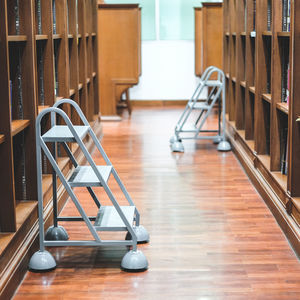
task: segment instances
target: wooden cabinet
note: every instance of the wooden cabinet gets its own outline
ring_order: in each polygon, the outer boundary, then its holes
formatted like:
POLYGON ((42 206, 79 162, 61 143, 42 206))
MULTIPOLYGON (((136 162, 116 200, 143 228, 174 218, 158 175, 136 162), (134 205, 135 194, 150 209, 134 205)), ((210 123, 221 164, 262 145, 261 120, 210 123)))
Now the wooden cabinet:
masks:
POLYGON ((207 67, 213 65, 218 67, 222 69, 223 63, 223 55, 222 51, 223 47, 223 18, 222 3, 208 2, 202 2, 202 8, 198 7, 194 8, 195 14, 195 72, 196 76, 200 76, 207 67))
MULTIPOLYGON (((30 0, 14 1, 2 0, 0 4, 0 73, 1 79, 0 100, 0 190, 1 194, 0 201, 0 298, 10 299, 7 293, 13 290, 11 285, 16 286, 25 270, 23 260, 37 235, 37 191, 35 147, 35 120, 39 112, 53 105, 58 98, 70 98, 78 102, 90 121, 95 120, 99 128, 99 121, 97 117, 99 113, 97 61, 97 0, 30 0)), ((46 195, 45 210, 50 217, 52 207, 51 200, 52 195, 50 182, 51 170, 45 162, 43 168, 43 191, 46 195)), ((67 173, 69 169, 69 163, 61 150, 59 161, 59 165, 67 173)), ((64 109, 74 123, 79 122, 68 107, 64 109)), ((45 119, 43 129, 47 128, 49 121, 45 119)), ((59 203, 60 208, 65 199, 60 192, 63 200, 59 203)))
POLYGON ((98 29, 99 35, 98 44, 99 57, 100 91, 100 110, 102 115, 107 116, 117 116, 117 103, 123 93, 134 85, 138 84, 140 73, 141 75, 141 18, 140 9, 137 4, 100 4, 98 7, 98 29))
POLYGON ((279 1, 275 0, 224 0, 224 30, 223 34, 224 48, 224 69, 226 73, 227 93, 227 119, 228 133, 238 157, 241 161, 250 177, 270 208, 298 254, 300 253, 300 190, 299 186, 300 170, 300 128, 297 120, 300 114, 298 80, 300 62, 297 58, 299 49, 299 27, 297 23, 297 18, 300 14, 300 7, 298 1, 290 0, 279 1))

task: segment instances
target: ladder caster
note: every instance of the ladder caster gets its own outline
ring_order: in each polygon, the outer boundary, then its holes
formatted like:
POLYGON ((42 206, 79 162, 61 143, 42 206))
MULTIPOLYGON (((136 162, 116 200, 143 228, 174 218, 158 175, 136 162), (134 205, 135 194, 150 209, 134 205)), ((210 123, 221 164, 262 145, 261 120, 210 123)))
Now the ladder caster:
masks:
POLYGON ((222 140, 223 139, 219 136, 215 136, 213 139, 213 144, 219 144, 222 140))
POLYGON ((222 141, 218 144, 217 149, 219 151, 220 151, 224 152, 229 151, 231 150, 231 146, 229 142, 225 140, 226 141, 222 141))
POLYGON ((184 152, 184 148, 182 143, 181 141, 178 141, 174 142, 172 145, 171 143, 171 148, 172 152, 184 152))
MULTIPOLYGON (((145 227, 140 225, 138 226, 134 226, 133 229, 137 237, 137 243, 139 244, 148 243, 150 239, 149 234, 145 228, 145 227)), ((125 240, 131 240, 132 238, 130 232, 127 232, 127 234, 125 238, 125 240)))
POLYGON ((50 271, 56 268, 56 264, 55 260, 51 254, 47 251, 46 250, 42 251, 39 250, 33 254, 29 262, 29 270, 37 272, 43 272, 50 271))
POLYGON ((143 253, 143 252, 139 250, 133 251, 135 250, 131 250, 125 254, 123 258, 121 263, 121 267, 124 271, 133 272, 140 272, 144 271, 148 269, 148 263, 147 259, 143 253))
POLYGON ((56 226, 50 226, 46 232, 45 236, 45 240, 52 241, 65 241, 69 239, 68 233, 67 232, 64 227, 60 226, 54 227, 56 226))

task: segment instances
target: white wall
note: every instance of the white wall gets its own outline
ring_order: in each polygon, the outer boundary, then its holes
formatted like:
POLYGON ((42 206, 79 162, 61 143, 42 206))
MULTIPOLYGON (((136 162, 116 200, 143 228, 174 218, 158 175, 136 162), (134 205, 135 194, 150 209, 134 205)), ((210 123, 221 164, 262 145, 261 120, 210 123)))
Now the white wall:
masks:
POLYGON ((132 100, 181 100, 190 98, 197 84, 198 80, 194 74, 194 41, 158 41, 142 41, 142 74, 139 85, 131 89, 130 96, 132 100))
MULTIPOLYGON (((194 41, 181 40, 177 41, 163 41, 159 40, 159 9, 158 0, 156 0, 156 31, 157 41, 142 41, 142 75, 139 84, 131 89, 130 94, 130 98, 133 100, 180 100, 189 99, 192 95, 196 87, 198 80, 194 74, 195 63, 194 46, 194 41)), ((222 0, 205 0, 208 2, 222 2, 222 0)), ((202 0, 199 0, 199 5, 201 5, 202 0)))

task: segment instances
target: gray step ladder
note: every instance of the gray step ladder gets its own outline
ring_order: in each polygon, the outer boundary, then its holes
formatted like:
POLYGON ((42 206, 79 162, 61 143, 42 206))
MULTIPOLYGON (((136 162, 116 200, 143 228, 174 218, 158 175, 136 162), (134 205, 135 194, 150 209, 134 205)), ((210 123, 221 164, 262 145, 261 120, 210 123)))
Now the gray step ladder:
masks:
POLYGON ((175 127, 175 133, 170 140, 170 144, 172 152, 184 152, 184 148, 182 140, 187 139, 193 139, 197 140, 204 139, 212 139, 214 143, 218 144, 217 150, 222 151, 227 151, 231 150, 231 147, 225 136, 225 114, 226 110, 225 105, 226 105, 225 78, 223 71, 216 67, 210 66, 205 70, 200 79, 200 81, 191 98, 188 102, 175 127), (218 129, 214 130, 204 130, 203 127, 208 117, 213 112, 213 108, 218 105, 219 112, 218 117, 218 129), (209 87, 209 96, 205 99, 200 99, 200 95, 209 87), (191 121, 195 111, 197 111, 197 116, 196 120, 191 121), (216 133, 213 135, 207 135, 207 133, 216 133), (217 77, 217 79, 213 81, 212 77, 217 77))
POLYGON ((126 253, 121 262, 121 269, 131 271, 142 271, 148 268, 147 259, 141 251, 137 249, 137 243, 145 243, 149 241, 149 236, 145 228, 140 225, 140 214, 121 180, 80 108, 73 100, 63 99, 55 103, 53 107, 43 110, 36 119, 36 149, 37 161, 38 195, 39 235, 40 250, 31 257, 29 264, 29 269, 35 271, 45 271, 54 269, 56 265, 54 258, 45 248, 52 246, 114 246, 118 247, 123 246, 133 248, 126 253), (53 184, 53 225, 45 233, 44 226, 42 180, 42 150, 53 168, 52 180, 53 184), (57 208, 57 177, 59 179, 81 216, 59 216, 57 208), (61 221, 81 221, 86 225, 94 240, 70 240, 66 230, 57 223, 61 221), (74 192, 75 187, 85 187, 95 204, 95 216, 88 216, 74 192), (73 165, 71 175, 66 178, 57 163, 58 144, 63 147, 73 165), (87 136, 91 138, 104 161, 106 165, 97 166, 82 140, 87 136), (111 176, 113 176, 129 205, 121 206, 108 185, 111 176), (71 105, 80 117, 82 126, 74 126, 65 112, 58 107, 62 105, 71 105), (102 240, 99 232, 103 231, 123 231, 128 232, 124 240, 102 240), (87 161, 88 165, 79 165, 69 148, 68 143, 77 143, 87 161), (94 191, 96 187, 103 188, 110 200, 111 205, 105 206, 101 204, 94 191), (51 115, 51 129, 41 135, 41 123, 46 115, 51 115), (59 116, 66 125, 57 125, 56 121, 59 116), (47 144, 53 146, 50 151, 47 144))

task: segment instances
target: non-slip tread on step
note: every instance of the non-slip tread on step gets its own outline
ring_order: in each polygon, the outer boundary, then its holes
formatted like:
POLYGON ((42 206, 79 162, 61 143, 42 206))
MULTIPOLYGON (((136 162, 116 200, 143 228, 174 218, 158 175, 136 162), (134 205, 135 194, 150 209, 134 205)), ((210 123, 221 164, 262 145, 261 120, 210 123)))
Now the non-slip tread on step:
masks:
MULTIPOLYGON (((80 166, 76 167, 70 178, 68 182, 69 182, 70 186, 75 187, 101 187, 102 185, 91 166, 80 166)), ((112 168, 112 166, 97 166, 98 170, 105 182, 107 182, 110 176, 112 168)))
MULTIPOLYGON (((61 125, 57 125, 55 126, 54 126, 42 136, 43 140, 46 142, 76 142, 76 141, 72 133, 68 127, 69 126, 61 125)), ((87 134, 90 127, 88 126, 73 126, 80 139, 83 139, 86 135, 87 134)))
MULTIPOLYGON (((128 229, 127 228, 124 223, 119 214, 114 206, 101 206, 99 210, 95 221, 94 226, 98 231, 125 231, 128 229)), ((130 225, 132 225, 134 220, 135 210, 135 206, 120 206, 120 208, 124 214, 130 225)))

